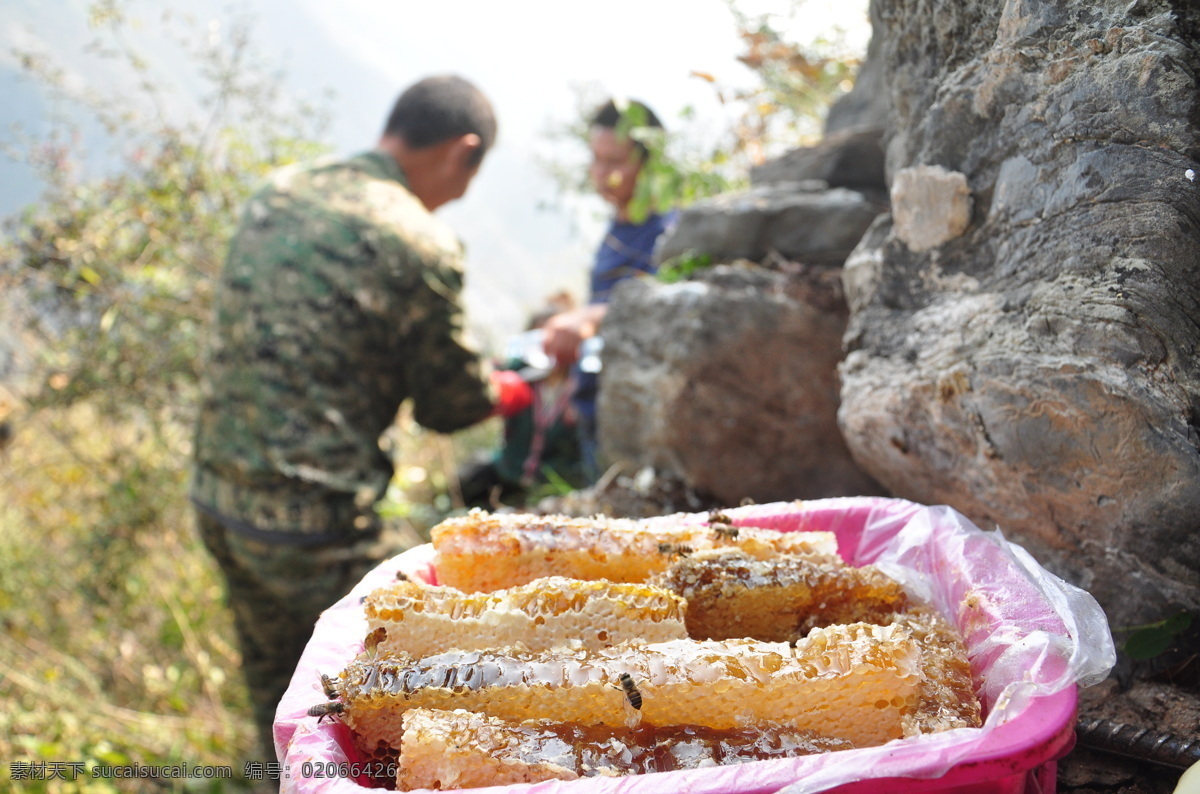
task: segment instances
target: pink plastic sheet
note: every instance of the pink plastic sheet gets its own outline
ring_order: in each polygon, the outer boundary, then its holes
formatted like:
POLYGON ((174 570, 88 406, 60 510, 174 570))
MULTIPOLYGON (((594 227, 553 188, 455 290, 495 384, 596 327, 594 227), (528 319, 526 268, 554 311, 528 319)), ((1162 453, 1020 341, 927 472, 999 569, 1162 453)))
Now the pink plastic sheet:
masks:
MULTIPOLYGON (((986 715, 984 727, 895 740, 877 747, 731 766, 617 778, 594 778, 472 790, 489 794, 655 794, 666 791, 711 794, 738 792, 806 794, 879 778, 904 778, 970 785, 1032 768, 1068 751, 1072 738, 1076 687, 1104 680, 1116 659, 1106 618, 1092 596, 1048 573, 1021 547, 1004 539, 999 532, 984 532, 949 507, 927 507, 896 499, 852 497, 748 506, 724 511, 737 525, 835 532, 843 559, 854 565, 874 564, 904 584, 910 594, 935 605, 960 628, 966 642, 976 688, 986 715)), ((356 763, 347 728, 340 723, 306 716, 308 707, 325 701, 318 674, 336 674, 362 649, 367 627, 360 600, 369 592, 394 580, 396 572, 435 583, 432 547, 425 545, 391 559, 367 575, 352 592, 322 615, 275 717, 274 740, 284 769, 281 792, 360 794, 368 789, 332 771, 337 763, 356 763)), ((691 514, 662 520, 704 523, 708 514, 691 514)), ((889 785, 889 791, 920 790, 916 787, 889 785)))

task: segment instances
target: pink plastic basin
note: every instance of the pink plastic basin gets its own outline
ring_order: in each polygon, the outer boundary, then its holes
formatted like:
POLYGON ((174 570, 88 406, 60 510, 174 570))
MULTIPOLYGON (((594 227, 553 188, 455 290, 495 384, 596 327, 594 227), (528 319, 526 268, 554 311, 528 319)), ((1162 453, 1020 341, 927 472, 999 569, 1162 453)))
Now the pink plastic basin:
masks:
MULTIPOLYGON (((616 778, 593 778, 473 790, 493 794, 652 794, 687 791, 691 794, 808 794, 812 792, 977 792, 984 794, 1055 791, 1057 761, 1073 747, 1078 682, 1101 680, 1114 661, 1105 618, 1091 597, 1046 572, 1021 549, 993 533, 984 533, 948 507, 929 508, 901 500, 862 497, 751 506, 724 511, 738 524, 786 530, 818 530, 835 532, 842 556, 852 565, 875 564, 924 592, 962 631, 986 719, 983 729, 963 729, 893 741, 882 746, 734 766, 616 778)), ((323 615, 276 714, 275 743, 284 771, 280 792, 351 794, 367 791, 358 781, 332 776, 304 776, 301 769, 357 760, 344 724, 307 717, 307 708, 322 700, 318 674, 337 672, 362 650, 367 628, 360 598, 393 580, 397 571, 435 584, 432 547, 425 545, 391 559, 372 571, 350 594, 323 615)), ((708 520, 705 513, 681 517, 696 524, 708 520)))
POLYGON ((910 792, 943 792, 947 794, 1040 794, 1056 792, 1057 761, 1069 752, 1075 743, 1077 688, 1071 687, 1052 695, 1036 699, 1021 717, 996 729, 986 747, 953 767, 941 777, 932 779, 902 778, 881 778, 845 784, 828 790, 842 794, 885 791, 889 794, 906 794, 910 792))

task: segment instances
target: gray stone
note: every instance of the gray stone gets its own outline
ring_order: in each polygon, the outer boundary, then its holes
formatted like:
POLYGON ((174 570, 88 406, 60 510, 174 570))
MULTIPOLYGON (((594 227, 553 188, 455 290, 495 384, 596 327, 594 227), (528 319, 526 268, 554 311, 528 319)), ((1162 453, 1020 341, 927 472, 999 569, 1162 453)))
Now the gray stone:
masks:
POLYGON ((886 191, 882 127, 856 127, 828 135, 816 145, 797 149, 751 169, 750 178, 752 185, 819 180, 833 187, 845 187, 874 193, 886 191))
POLYGON ((920 502, 951 504, 985 527, 999 526, 1045 564, 1097 596, 1115 626, 1137 624, 1200 607, 1200 246, 1199 130, 1200 6, 1181 0, 1097 0, 1088 4, 1017 0, 930 4, 917 0, 872 0, 891 101, 887 172, 934 165, 963 174, 974 199, 974 224, 933 248, 905 245, 898 225, 885 216, 870 229, 846 264, 845 285, 851 310, 839 421, 856 460, 895 494, 920 502))
MULTIPOLYGON (((842 131, 855 128, 885 128, 888 122, 889 100, 883 53, 884 36, 875 34, 869 43, 866 56, 858 71, 853 89, 835 101, 826 118, 825 129, 826 136, 831 136, 842 131)), ((882 23, 878 9, 873 4, 870 8, 871 23, 875 31, 882 31, 882 23)))
POLYGON ((703 273, 697 280, 668 285, 640 279, 622 285, 614 295, 604 326, 604 367, 598 402, 598 422, 603 456, 631 470, 646 466, 677 473, 689 487, 735 505, 746 497, 761 501, 881 492, 851 459, 837 426, 838 384, 836 372, 846 320, 838 269, 808 268, 793 276, 753 266, 720 266, 703 273))
POLYGON ((756 187, 746 191, 724 194, 692 205, 684 209, 674 230, 663 239, 657 255, 661 262, 689 252, 710 254, 716 262, 743 259, 760 261, 774 252, 788 259, 816 265, 840 265, 881 210, 881 206, 859 192, 841 188, 826 190, 823 182, 780 183, 756 187))

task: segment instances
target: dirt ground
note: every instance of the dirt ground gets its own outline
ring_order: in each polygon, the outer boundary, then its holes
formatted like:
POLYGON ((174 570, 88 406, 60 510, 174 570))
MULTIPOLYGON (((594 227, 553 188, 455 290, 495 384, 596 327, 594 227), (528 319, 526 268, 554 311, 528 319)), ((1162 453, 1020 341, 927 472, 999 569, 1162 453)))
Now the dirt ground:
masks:
MULTIPOLYGON (((1100 684, 1080 691, 1079 713, 1080 724, 1086 726, 1094 719, 1101 719, 1174 737, 1174 742, 1147 735, 1140 743, 1144 749, 1139 753, 1142 757, 1154 751, 1155 744, 1161 749, 1190 744, 1190 753, 1175 753, 1178 763, 1200 763, 1200 688, 1153 681, 1135 681, 1124 687, 1114 675, 1100 684)), ((1059 762, 1057 791, 1072 794, 1170 794, 1174 790, 1185 768, 1135 759, 1097 748, 1096 743, 1081 732, 1075 749, 1059 762)), ((1120 735, 1135 735, 1136 730, 1124 729, 1120 735)))

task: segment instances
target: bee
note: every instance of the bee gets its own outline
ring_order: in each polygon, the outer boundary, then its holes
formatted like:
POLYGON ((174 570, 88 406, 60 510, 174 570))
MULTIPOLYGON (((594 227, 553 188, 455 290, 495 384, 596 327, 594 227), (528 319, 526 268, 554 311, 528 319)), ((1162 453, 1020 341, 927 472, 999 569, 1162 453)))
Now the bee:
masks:
POLYGON ((320 674, 320 678, 323 690, 328 699, 332 700, 337 698, 337 693, 334 687, 334 679, 324 674, 320 674))
POLYGON ((719 510, 710 510, 708 521, 709 525, 716 524, 732 525, 733 521, 723 512, 719 510))
POLYGON ((686 556, 692 553, 693 549, 689 546, 682 544, 658 543, 658 550, 660 554, 686 556))
POLYGON ((345 710, 345 704, 340 702, 332 702, 318 704, 308 709, 308 716, 318 718, 318 724, 326 717, 334 718, 332 716, 342 714, 345 710))
POLYGON ((395 574, 395 579, 402 582, 409 581, 409 577, 402 571, 397 571, 395 574))
POLYGON ((613 687, 623 691, 629 703, 635 710, 640 710, 642 706, 642 696, 631 675, 627 673, 622 673, 619 677, 620 687, 613 687))
POLYGON ((723 539, 733 541, 738 538, 739 532, 737 526, 717 524, 712 526, 713 531, 719 539, 723 539))

